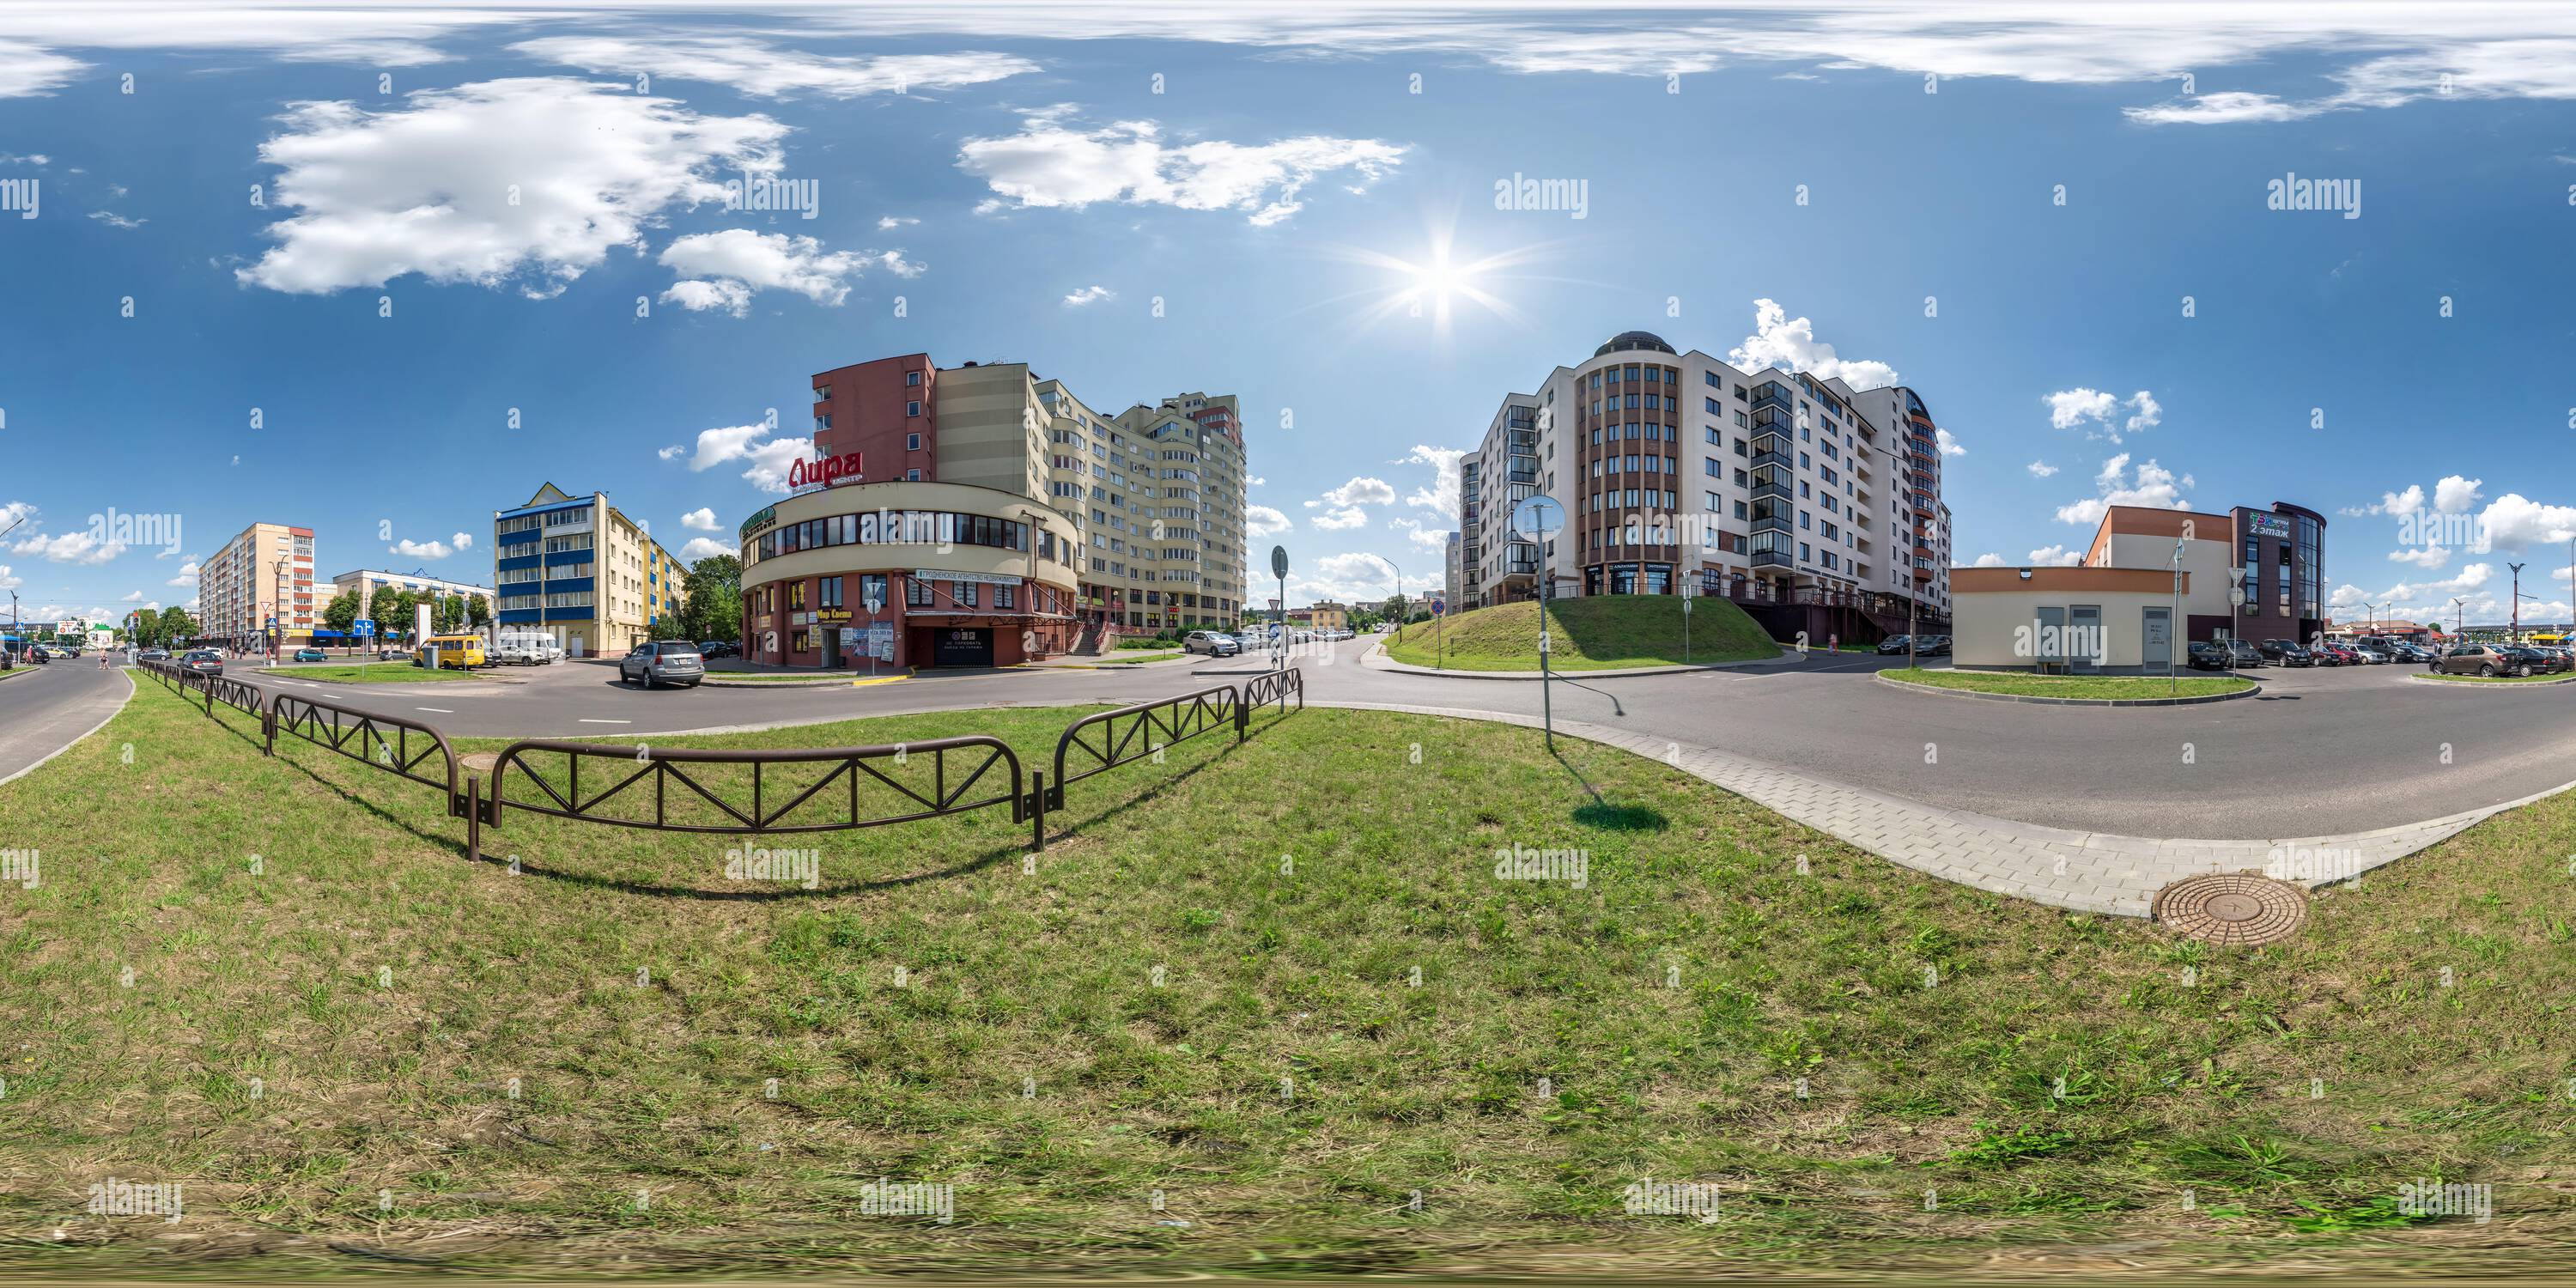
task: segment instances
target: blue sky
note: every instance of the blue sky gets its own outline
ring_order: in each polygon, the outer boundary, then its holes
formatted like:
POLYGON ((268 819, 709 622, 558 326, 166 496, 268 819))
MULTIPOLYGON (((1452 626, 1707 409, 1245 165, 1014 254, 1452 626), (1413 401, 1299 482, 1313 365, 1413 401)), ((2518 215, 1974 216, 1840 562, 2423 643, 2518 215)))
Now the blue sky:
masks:
POLYGON ((1384 594, 1389 556, 1416 590, 1436 580, 1457 451, 1473 446, 1499 400, 1622 329, 1915 386, 1956 441, 1945 479, 1960 561, 2046 562, 2084 544, 2101 503, 2307 505, 2331 516, 2325 571, 2342 604, 2503 618, 2512 560, 2540 615, 2566 619, 2576 474, 2576 18, 2566 9, 2166 9, 2155 30, 2126 30, 2130 9, 1651 8, 1604 12, 1326 5, 768 8, 583 5, 290 13, 249 3, 113 10, 34 4, 0 9, 0 181, 35 181, 36 218, 0 208, 8 307, 0 312, 0 504, 28 517, 0 546, 0 578, 32 615, 189 602, 187 564, 254 519, 315 527, 322 576, 369 565, 489 582, 489 518, 547 483, 609 494, 671 546, 721 542, 799 451, 811 372, 894 353, 1030 362, 1104 410, 1193 389, 1242 398, 1260 548, 1286 544, 1298 569, 1291 596, 1384 594), (1494 183, 1514 175, 1583 181, 1583 212, 1496 210, 1494 183), (2268 184, 2294 175, 2357 184, 2358 212, 2267 209, 2268 184), (176 515, 180 549, 93 541, 92 514, 176 515), (814 214, 726 209, 725 182, 810 181, 814 214))

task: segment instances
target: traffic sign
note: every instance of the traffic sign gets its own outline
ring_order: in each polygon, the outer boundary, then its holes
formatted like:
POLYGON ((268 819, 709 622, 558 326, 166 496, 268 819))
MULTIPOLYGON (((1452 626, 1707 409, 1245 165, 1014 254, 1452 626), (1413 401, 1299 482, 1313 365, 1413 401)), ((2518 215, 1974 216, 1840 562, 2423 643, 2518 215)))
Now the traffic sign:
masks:
POLYGON ((360 636, 373 636, 375 629, 375 624, 372 619, 360 618, 354 620, 352 624, 353 634, 360 636))
POLYGON ((1562 527, 1562 505, 1546 495, 1533 495, 1519 502, 1511 511, 1511 521, 1514 531, 1543 538, 1549 533, 1562 527))
POLYGON ((1289 564, 1288 555, 1283 546, 1274 546, 1271 555, 1271 567, 1275 577, 1282 579, 1287 575, 1289 564))

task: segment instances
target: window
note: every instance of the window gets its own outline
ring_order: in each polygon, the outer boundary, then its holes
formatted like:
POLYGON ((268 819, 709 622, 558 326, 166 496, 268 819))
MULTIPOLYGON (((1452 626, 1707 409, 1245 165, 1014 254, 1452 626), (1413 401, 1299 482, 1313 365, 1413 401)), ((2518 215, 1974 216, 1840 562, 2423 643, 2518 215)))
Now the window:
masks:
POLYGON ((1721 410, 1716 398, 1704 398, 1704 408, 1707 413, 1712 415, 1716 414, 1721 410))
POLYGON ((979 591, 978 584, 973 582, 959 582, 955 584, 954 600, 960 607, 979 607, 979 591))
POLYGON ((906 581, 906 605, 913 607, 928 607, 932 601, 929 583, 918 577, 908 577, 906 581))
POLYGON ((792 611, 801 610, 806 607, 806 595, 805 582, 798 581, 789 584, 789 599, 788 608, 792 611))
POLYGON ((818 585, 817 603, 819 607, 830 608, 839 608, 843 606, 843 578, 838 576, 820 578, 818 585))
POLYGON ((917 400, 909 400, 907 404, 907 417, 918 417, 921 413, 921 403, 917 400))
POLYGON ((907 470, 906 475, 906 481, 919 481, 921 478, 921 471, 917 468, 907 470))
POLYGON ((993 607, 1006 610, 1015 608, 1016 587, 1008 585, 998 585, 994 587, 993 607))
MULTIPOLYGON (((907 437, 907 450, 919 450, 921 446, 921 435, 917 433, 909 433, 907 437)), ((912 404, 917 408, 918 404, 912 404)))
POLYGON ((918 387, 921 383, 921 372, 916 370, 906 372, 906 386, 911 387, 918 387))

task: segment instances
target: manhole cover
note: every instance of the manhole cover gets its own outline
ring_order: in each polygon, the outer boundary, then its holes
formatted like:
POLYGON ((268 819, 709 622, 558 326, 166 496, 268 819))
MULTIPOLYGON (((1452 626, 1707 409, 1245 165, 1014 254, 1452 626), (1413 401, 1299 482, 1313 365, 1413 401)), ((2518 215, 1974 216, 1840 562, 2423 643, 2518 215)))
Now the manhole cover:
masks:
POLYGON ((2307 905, 2306 892, 2295 886, 2265 877, 2242 874, 2214 874, 2188 878, 2169 885, 2158 893, 2152 905, 2152 917, 2181 935, 2222 945, 2249 946, 2275 942, 2293 936, 2304 923, 2307 905))

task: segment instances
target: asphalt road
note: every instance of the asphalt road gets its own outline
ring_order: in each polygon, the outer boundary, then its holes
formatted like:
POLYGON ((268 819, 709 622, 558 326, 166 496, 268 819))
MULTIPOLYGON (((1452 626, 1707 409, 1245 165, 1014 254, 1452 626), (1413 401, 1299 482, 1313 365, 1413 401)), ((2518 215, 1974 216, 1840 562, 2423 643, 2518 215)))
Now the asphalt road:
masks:
POLYGON ((120 708, 131 690, 125 671, 99 669, 93 656, 24 669, 27 673, 0 679, 0 783, 17 776, 72 744, 120 708))
MULTIPOLYGON (((1887 660, 1823 655, 1796 667, 1563 681, 1553 691, 1558 715, 1708 745, 1838 782, 2011 819, 2075 829, 2144 836, 2269 839, 2381 829, 2511 800, 2576 781, 2576 685, 2509 691, 2416 682, 2402 666, 2254 672, 2267 691, 2259 698, 2180 708, 2062 708, 1969 700, 1891 688, 1871 678, 1887 660)), ((1256 668, 1198 658, 1195 666, 1163 664, 1095 670, 1031 669, 920 678, 863 687, 635 691, 617 684, 613 664, 577 663, 502 672, 496 680, 392 686, 315 685, 237 668, 235 674, 370 711, 412 718, 462 736, 566 736, 684 732, 1011 703, 1129 703, 1239 679, 1195 671, 1256 668)), ((1411 675, 1360 666, 1365 638, 1302 660, 1310 700, 1414 704, 1539 714, 1536 683, 1411 675)))

